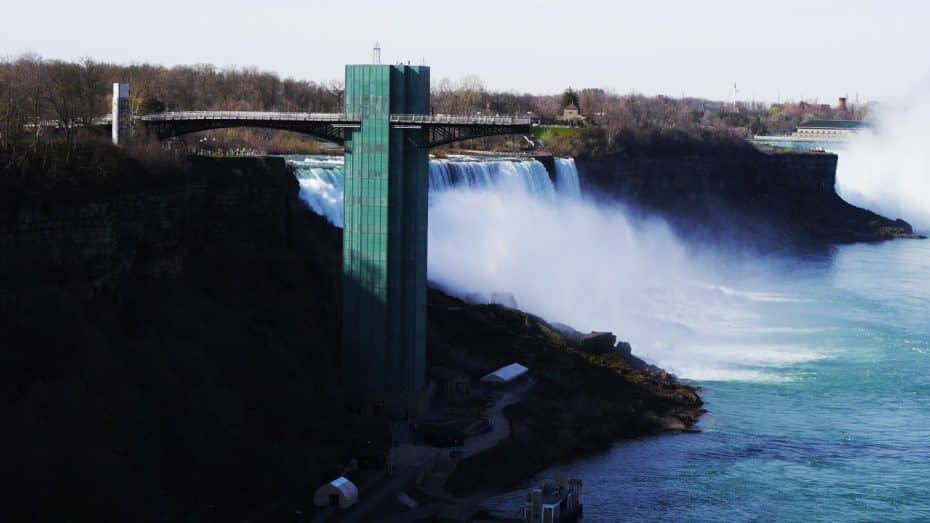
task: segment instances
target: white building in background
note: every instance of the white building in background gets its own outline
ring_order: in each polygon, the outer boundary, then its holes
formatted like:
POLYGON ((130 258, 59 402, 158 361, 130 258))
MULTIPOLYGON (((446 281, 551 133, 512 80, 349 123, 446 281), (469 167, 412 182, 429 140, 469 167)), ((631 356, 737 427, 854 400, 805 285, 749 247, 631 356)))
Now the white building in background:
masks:
POLYGON ((584 116, 580 114, 580 109, 576 104, 572 103, 563 109, 561 121, 568 123, 584 122, 585 118, 584 116))
POLYGON ((854 120, 812 120, 799 126, 792 136, 793 138, 820 140, 844 140, 858 134, 870 128, 869 124, 862 121, 854 120))

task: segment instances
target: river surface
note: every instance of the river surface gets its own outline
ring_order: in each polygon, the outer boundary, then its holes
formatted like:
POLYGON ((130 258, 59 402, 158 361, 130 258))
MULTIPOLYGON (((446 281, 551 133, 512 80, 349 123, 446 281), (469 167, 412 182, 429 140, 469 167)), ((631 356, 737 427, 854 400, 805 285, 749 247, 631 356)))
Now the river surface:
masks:
MULTIPOLYGON (((764 317, 750 320, 757 333, 755 342, 746 341, 747 354, 785 347, 808 357, 768 364, 761 357, 757 368, 764 371, 763 377, 696 381, 708 411, 699 424, 700 433, 658 437, 618 443, 607 451, 547 470, 524 487, 550 479, 558 472, 584 480, 585 521, 930 521, 930 241, 896 241, 877 244, 842 246, 825 256, 781 261, 757 275, 757 288, 772 289, 771 299, 755 310, 764 317)), ((497 507, 515 511, 526 489, 498 498, 497 507)), ((741 331, 746 325, 734 321, 731 328, 741 331)))
MULTIPOLYGON (((573 161, 559 160, 557 178, 551 181, 540 163, 528 161, 478 162, 456 159, 430 163, 429 278, 433 284, 478 302, 505 291, 524 309, 583 330, 607 329, 632 342, 634 353, 669 370, 701 388, 708 412, 699 422, 700 433, 662 436, 619 442, 608 450, 556 466, 491 502, 503 514, 516 515, 528 488, 561 473, 584 480, 585 521, 930 521, 930 241, 911 240, 841 246, 808 255, 762 256, 711 246, 690 245, 659 222, 633 220, 623 208, 581 195, 573 161)), ((342 175, 338 159, 295 159, 305 201, 341 227, 342 175)))

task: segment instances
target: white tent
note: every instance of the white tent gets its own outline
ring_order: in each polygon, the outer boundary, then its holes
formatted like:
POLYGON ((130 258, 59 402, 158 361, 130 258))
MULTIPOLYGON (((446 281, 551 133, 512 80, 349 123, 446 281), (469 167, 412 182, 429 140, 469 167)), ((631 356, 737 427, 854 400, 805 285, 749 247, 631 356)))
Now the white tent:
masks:
POLYGON ((481 378, 481 382, 492 383, 509 383, 517 379, 528 372, 528 368, 518 363, 512 363, 496 370, 488 374, 481 378))
POLYGON ((351 506, 358 501, 358 490, 354 483, 344 477, 340 477, 320 487, 314 494, 314 505, 320 507, 337 505, 341 508, 346 508, 351 506))

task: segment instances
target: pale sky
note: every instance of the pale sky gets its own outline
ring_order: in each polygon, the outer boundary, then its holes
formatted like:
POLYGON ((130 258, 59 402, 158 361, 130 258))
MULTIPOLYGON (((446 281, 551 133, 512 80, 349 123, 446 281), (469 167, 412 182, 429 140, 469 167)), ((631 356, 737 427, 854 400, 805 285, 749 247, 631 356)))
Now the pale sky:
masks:
POLYGON ((258 67, 296 78, 323 81, 342 79, 344 63, 369 63, 374 41, 381 42, 383 63, 425 61, 431 66, 434 86, 444 76, 455 80, 471 73, 480 77, 489 89, 554 94, 566 88, 601 87, 618 91, 727 99, 736 81, 740 99, 766 101, 807 99, 830 102, 847 93, 851 99, 882 100, 930 87, 930 2, 914 0, 789 0, 761 2, 748 0, 636 0, 511 1, 291 0, 166 0, 147 2, 100 0, 3 0, 0 56, 34 52, 48 58, 76 59, 84 56, 121 63, 153 62, 167 65, 201 63, 258 67))

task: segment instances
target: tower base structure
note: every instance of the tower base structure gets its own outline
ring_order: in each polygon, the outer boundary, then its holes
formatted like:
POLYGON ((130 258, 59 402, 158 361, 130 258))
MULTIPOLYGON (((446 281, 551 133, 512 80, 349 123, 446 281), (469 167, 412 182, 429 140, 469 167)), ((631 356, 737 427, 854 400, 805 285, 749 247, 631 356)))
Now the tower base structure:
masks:
POLYGON ((343 239, 343 378, 351 401, 356 404, 373 405, 393 414, 410 415, 425 406, 426 338, 428 151, 423 147, 425 130, 418 126, 391 126, 391 114, 429 115, 429 68, 423 66, 383 65, 347 65, 345 84, 345 113, 361 120, 361 126, 345 137, 345 201, 343 239))

